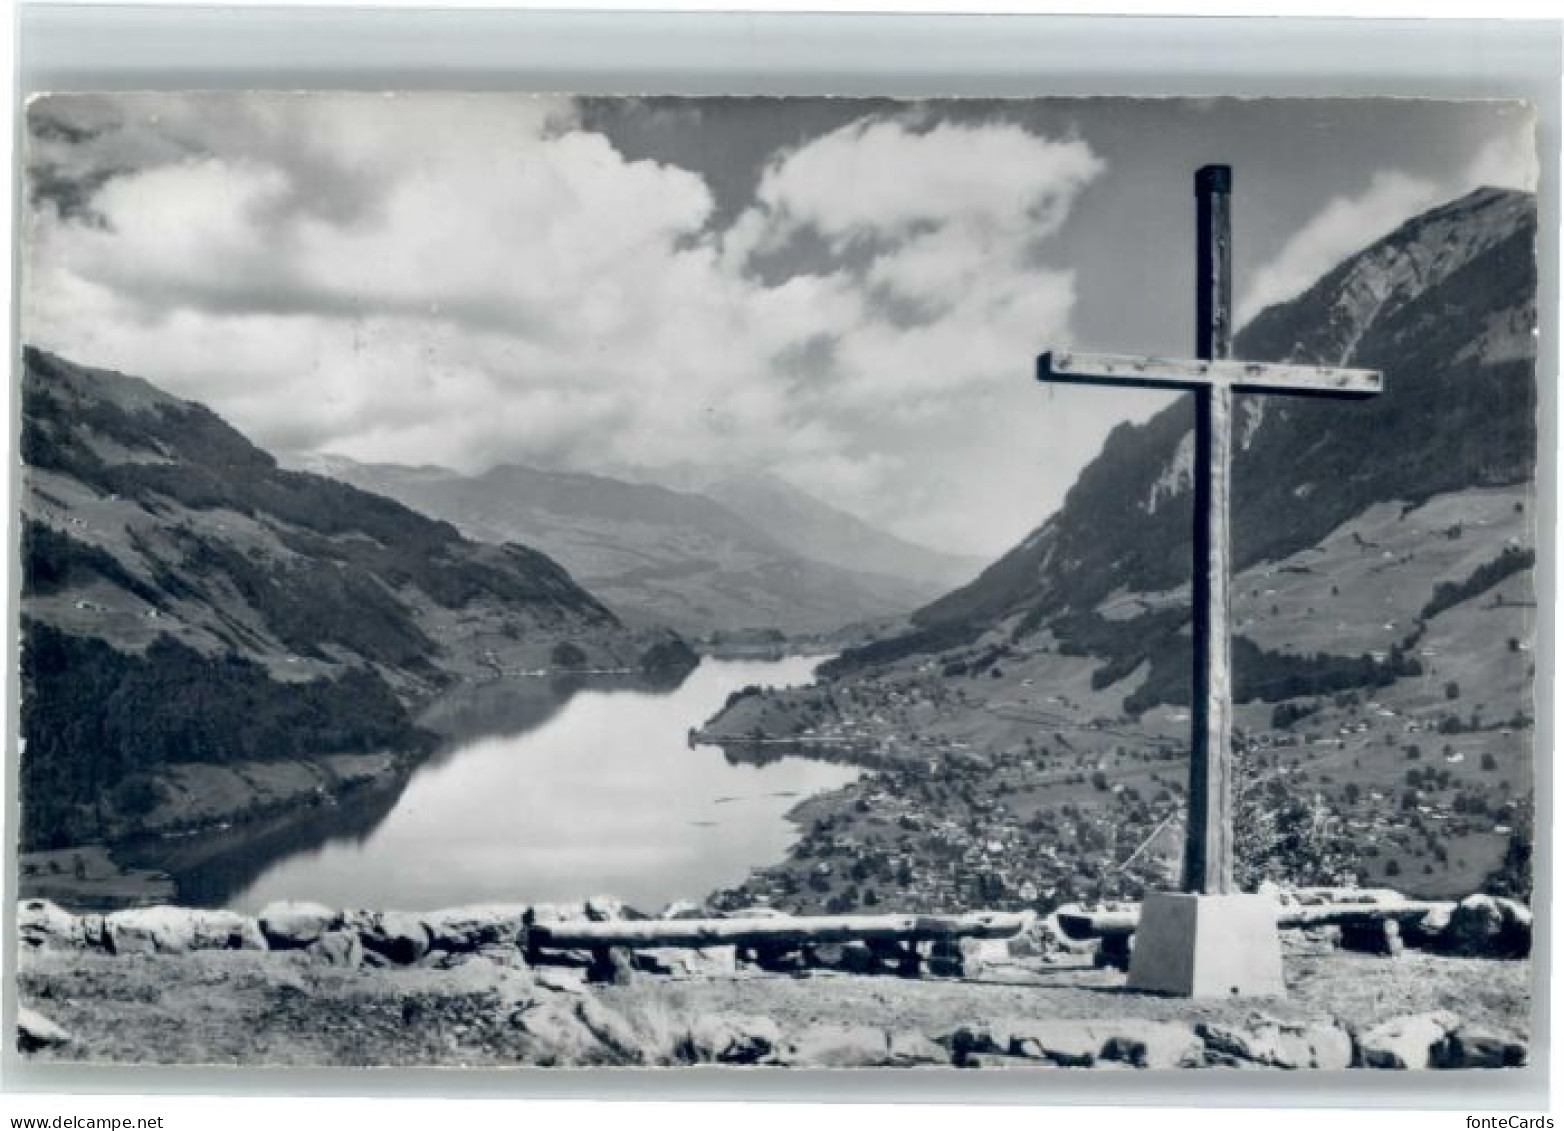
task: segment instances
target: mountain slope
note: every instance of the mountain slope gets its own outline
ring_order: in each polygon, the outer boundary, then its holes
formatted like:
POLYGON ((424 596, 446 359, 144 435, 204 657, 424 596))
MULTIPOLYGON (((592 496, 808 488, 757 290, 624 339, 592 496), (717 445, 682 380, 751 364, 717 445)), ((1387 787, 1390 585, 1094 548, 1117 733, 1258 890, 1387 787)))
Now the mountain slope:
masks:
POLYGON ((931 582, 851 571, 798 553, 784 534, 701 495, 596 475, 546 471, 506 464, 472 477, 443 469, 359 464, 339 457, 304 457, 303 465, 385 495, 452 523, 470 537, 487 541, 518 540, 545 550, 620 614, 636 622, 668 624, 681 631, 702 633, 774 626, 793 633, 830 631, 854 622, 902 616, 940 589, 931 582))
POLYGON ((206 408, 167 396, 145 381, 82 367, 29 348, 22 377, 24 702, 23 795, 30 841, 89 834, 106 819, 102 798, 150 806, 145 776, 168 762, 261 760, 382 749, 418 750, 427 739, 411 724, 409 710, 457 679, 547 666, 629 668, 690 662, 678 639, 662 632, 632 632, 550 558, 521 545, 482 545, 391 500, 311 474, 286 471, 206 408))
POLYGON ((639 469, 634 476, 678 490, 698 494, 717 501, 806 558, 856 571, 903 577, 948 587, 970 581, 984 564, 982 559, 931 550, 887 533, 796 488, 775 475, 730 468, 679 465, 662 469, 639 469))
MULTIPOLYGON (((1526 194, 1485 189, 1418 217, 1329 273, 1301 297, 1263 311, 1236 337, 1234 357, 1382 368, 1387 391, 1366 401, 1239 396, 1239 446, 1234 459, 1234 562, 1239 569, 1307 547, 1374 500, 1415 500, 1467 486, 1529 480, 1535 464, 1534 297, 1535 202, 1526 194)), ((987 624, 1022 609, 1037 618, 1066 609, 1085 610, 1114 590, 1153 591, 1188 581, 1192 404, 1185 398, 1142 426, 1121 425, 1082 474, 1058 513, 975 581, 920 611, 913 620, 922 627, 987 624)))
MULTIPOLYGON (((1387 391, 1364 402, 1241 396, 1234 470, 1234 680, 1242 878, 1383 884, 1440 899, 1473 890, 1521 850, 1534 777, 1535 509, 1535 199, 1525 194, 1484 189, 1418 217, 1334 269, 1299 298, 1264 311, 1238 336, 1235 357, 1382 367, 1387 391)), ((879 788, 918 798, 923 826, 982 830, 1003 861, 970 848, 956 865, 935 853, 908 866, 931 908, 953 899, 1003 905, 1027 884, 1049 904, 1074 897, 1129 896, 1177 877, 1190 720, 1191 407, 1179 402, 1142 425, 1116 428, 1052 517, 971 583, 917 612, 912 630, 843 653, 811 688, 737 696, 703 731, 739 757, 823 751, 885 769, 879 788)), ((791 894, 805 906, 852 893, 809 887, 811 859, 802 847, 783 873, 740 895, 791 894)), ((873 819, 844 804, 832 811, 828 835, 844 842, 877 834, 873 819)))

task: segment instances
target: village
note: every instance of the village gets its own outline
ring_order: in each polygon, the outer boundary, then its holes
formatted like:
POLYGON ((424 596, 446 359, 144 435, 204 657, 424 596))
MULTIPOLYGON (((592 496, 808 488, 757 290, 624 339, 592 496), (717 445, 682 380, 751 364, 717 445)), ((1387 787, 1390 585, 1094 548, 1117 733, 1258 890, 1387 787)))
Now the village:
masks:
MULTIPOLYGON (((792 815, 802 831, 788 858, 712 899, 723 910, 763 903, 798 914, 874 909, 944 912, 975 906, 1046 912, 1065 903, 1136 899, 1145 891, 1177 882, 1188 762, 1174 734, 1143 731, 1139 743, 1128 736, 1158 720, 1098 719, 1068 723, 1063 703, 1050 703, 1050 732, 992 756, 942 733, 930 720, 971 702, 925 672, 902 679, 859 682, 829 698, 794 740, 734 747, 729 758, 830 757, 867 767, 858 782, 801 803, 792 815), (826 702, 843 713, 826 716, 826 702)), ((1441 898, 1486 887, 1515 845, 1529 843, 1531 718, 1523 715, 1487 722, 1443 709, 1408 715, 1380 700, 1347 691, 1309 705, 1243 712, 1257 730, 1239 729, 1242 801, 1248 886, 1261 882, 1393 886, 1420 897, 1441 898)), ((1188 713, 1169 710, 1164 721, 1174 729, 1188 713)))

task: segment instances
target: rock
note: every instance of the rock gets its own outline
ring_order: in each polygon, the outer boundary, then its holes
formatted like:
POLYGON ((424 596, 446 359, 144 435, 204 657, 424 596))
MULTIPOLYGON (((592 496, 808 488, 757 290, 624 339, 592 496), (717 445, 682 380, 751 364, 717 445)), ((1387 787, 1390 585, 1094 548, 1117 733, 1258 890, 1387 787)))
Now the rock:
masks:
POLYGON ((190 916, 184 909, 163 906, 113 912, 105 916, 105 935, 109 950, 115 954, 165 954, 184 953, 192 948, 195 932, 190 916))
POLYGON ((281 901, 269 904, 263 908, 258 917, 260 930, 272 947, 278 949, 305 948, 341 923, 341 916, 337 911, 314 902, 281 901))
POLYGON ((612 896, 598 895, 588 899, 584 907, 585 917, 589 920, 597 922, 613 921, 625 918, 625 907, 622 901, 612 896))
POLYGON ((690 976, 732 976, 737 970, 737 947, 731 946, 714 946, 687 950, 684 956, 690 976))
POLYGON ((1008 939, 962 939, 962 964, 969 976, 980 975, 985 970, 992 970, 996 967, 1009 967, 1016 964, 1010 953, 1010 944, 1008 939))
POLYGON ((809 966, 826 969, 843 969, 844 946, 839 943, 821 943, 806 946, 803 951, 805 960, 809 966))
POLYGON ((497 944, 483 945, 472 951, 470 957, 475 961, 480 961, 507 968, 525 969, 528 965, 524 954, 517 945, 497 944))
POLYGON ((1302 1027, 1300 1038, 1309 1050, 1309 1063, 1301 1066, 1323 1070, 1344 1070, 1351 1067, 1353 1054, 1352 1038, 1348 1032, 1335 1024, 1321 1023, 1302 1027))
POLYGON ((1443 944, 1443 937, 1449 926, 1455 908, 1439 906, 1433 909, 1418 919, 1402 923, 1402 940, 1409 946, 1421 949, 1440 949, 1443 944))
POLYGON ((66 1044, 73 1039, 69 1033, 52 1021, 30 1008, 23 1006, 17 1009, 17 1046, 20 1051, 29 1053, 66 1044))
POLYGON ((538 903, 530 906, 524 917, 525 923, 549 923, 578 920, 586 918, 585 907, 579 903, 538 903))
POLYGON ((636 976, 634 949, 625 947, 611 946, 597 949, 593 955, 593 960, 587 971, 587 978, 591 981, 623 986, 632 984, 636 976))
POLYGON ((850 942, 842 945, 840 964, 837 968, 849 972, 862 975, 882 974, 894 970, 899 959, 882 953, 869 943, 863 942, 850 942))
POLYGON ((77 917, 48 900, 25 900, 19 905, 17 925, 21 944, 26 947, 41 949, 81 949, 88 945, 84 935, 82 922, 77 917))
POLYGON ((932 977, 961 978, 964 974, 964 967, 961 958, 937 955, 929 958, 926 963, 926 970, 932 977))
POLYGON ((374 913, 355 919, 360 940, 365 949, 381 955, 396 964, 410 965, 416 962, 428 952, 430 945, 429 931, 419 918, 408 913, 391 911, 374 913))
POLYGON ((268 946, 255 920, 231 911, 194 909, 166 906, 160 906, 114 912, 104 917, 104 933, 110 950, 116 954, 175 954, 195 950, 228 949, 265 950, 268 946))
POLYGON ((255 918, 237 913, 219 910, 197 912, 195 919, 196 949, 269 950, 268 945, 255 918))
POLYGON ((577 1015, 598 1042, 611 1053, 615 1062, 623 1064, 638 1064, 656 1061, 658 1050, 649 1047, 649 1042, 639 1034, 626 1018, 606 1005, 594 995, 584 995, 578 999, 576 1005, 577 1015))
POLYGON ((1436 1011, 1396 1018, 1369 1029, 1358 1037, 1358 1059, 1362 1067, 1386 1069, 1424 1069, 1431 1066, 1433 1051, 1460 1023, 1459 1017, 1448 1011, 1436 1011))
POLYGON ((933 1065, 948 1066, 952 1063, 951 1055, 945 1048, 922 1033, 914 1031, 894 1031, 889 1036, 889 1064, 900 1067, 933 1065))
POLYGON ((561 949, 562 950, 536 948, 528 945, 523 948, 522 952, 529 963, 576 969, 585 972, 593 966, 595 960, 593 951, 581 948, 561 949))
POLYGON ((1374 920, 1348 922, 1340 926, 1339 946, 1345 950, 1393 957, 1404 952, 1399 924, 1395 919, 1385 918, 1374 920))
POLYGON ((1134 943, 1134 934, 1109 934, 1101 937, 1093 956, 1093 965, 1097 968, 1110 968, 1128 972, 1132 962, 1134 943))
POLYGON ((108 945, 105 927, 105 916, 101 913, 85 913, 76 917, 81 936, 84 949, 106 949, 108 945))
POLYGON ((1501 1068, 1525 1066, 1528 1059, 1528 1049, 1523 1041, 1489 1029, 1463 1022, 1432 1049, 1431 1066, 1442 1069, 1501 1068))
POLYGON ((785 945, 756 945, 751 951, 756 965, 767 971, 775 973, 791 973, 807 969, 808 964, 799 948, 785 945))
POLYGON ((1096 947, 1092 940, 1072 940, 1059 925, 1057 915, 1051 914, 1034 920, 1032 924, 1005 942, 1011 957, 1026 958, 1046 958, 1063 955, 1089 955, 1096 947))
POLYGON ((1326 924, 1308 928, 1296 933, 1317 953, 1328 953, 1340 946, 1342 933, 1340 926, 1335 924, 1326 924))
POLYGON ((1533 919, 1530 909, 1523 904, 1506 898, 1477 894, 1462 900, 1453 911, 1448 925, 1439 938, 1440 948, 1450 953, 1475 957, 1522 958, 1530 954, 1533 919))
POLYGON ((826 1024, 808 1026, 784 1044, 779 1057, 779 1062, 796 1067, 850 1068, 882 1066, 888 1064, 890 1057, 889 1041, 885 1031, 871 1026, 826 1024))
POLYGON ((1008 1028, 1002 1025, 981 1023, 964 1025, 937 1040, 950 1049, 952 1063, 962 1067, 974 1056, 985 1054, 1009 1055, 1011 1040, 1008 1028))
MULTIPOLYGON (((1276 1025, 1249 1026, 1219 1022, 1198 1022, 1194 1028, 1207 1047, 1207 1061, 1224 1066, 1234 1066, 1275 1064, 1274 1056, 1277 1043, 1276 1038, 1277 1029, 1276 1025)), ((1297 1067, 1289 1063, 1281 1067, 1297 1067)))
POLYGON ((1160 1069, 1199 1066, 1205 1063, 1205 1044, 1190 1028, 1177 1023, 1131 1020, 1121 1020, 1102 1023, 1100 1030, 1105 1036, 1099 1055, 1101 1059, 1125 1062, 1140 1068, 1160 1069))
POLYGON ((804 960, 809 967, 863 974, 883 974, 895 968, 894 962, 888 963, 886 953, 865 942, 850 941, 841 943, 824 943, 807 946, 803 951, 804 960))
POLYGON ((587 992, 584 975, 578 970, 544 966, 534 968, 535 983, 540 987, 559 993, 580 995, 587 992))
POLYGON ((474 960, 473 952, 466 952, 431 949, 415 964, 420 968, 442 970, 452 970, 459 969, 474 960))
POLYGON ((1345 1069, 1351 1065, 1352 1047, 1350 1035, 1344 1030, 1330 1024, 1294 1025, 1267 1019, 1245 1025, 1205 1022, 1197 1025, 1197 1032, 1207 1046, 1207 1059, 1212 1062, 1294 1069, 1345 1069))
POLYGON ((606 1054, 599 1041, 578 1013, 572 1000, 561 998, 547 998, 512 1015, 511 1022, 525 1034, 531 1047, 526 1061, 543 1066, 573 1066, 599 1064, 612 1059, 606 1054))
POLYGON ((523 917, 529 909, 524 905, 500 905, 496 904, 449 909, 424 914, 422 920, 429 934, 431 946, 435 949, 458 953, 472 952, 486 946, 499 945, 515 946, 523 929, 523 917))
POLYGON ((1008 1053, 1048 1061, 1062 1066, 1087 1067, 1094 1064, 1105 1041, 1091 1022, 1077 1020, 1016 1021, 1008 1026, 1009 1034, 1008 1053))
POLYGON ((689 1059, 697 1063, 742 1064, 755 1064, 769 1057, 780 1048, 782 1041, 780 1030, 771 1018, 755 1015, 718 1013, 701 1015, 691 1022, 685 1042, 689 1059))
POLYGON ((364 961, 365 954, 359 934, 355 930, 330 930, 318 937, 305 948, 305 952, 312 958, 329 966, 355 968, 364 961))
POLYGON ((996 1069, 1007 1070, 1015 1069, 1033 1071, 1057 1070, 1058 1066, 1051 1062, 1034 1060, 1026 1057, 989 1053, 971 1055, 959 1067, 971 1069, 992 1070, 996 1069))
POLYGON ((634 962, 637 970, 657 975, 681 978, 731 976, 737 969, 736 946, 715 946, 704 948, 639 948, 634 951, 634 962))

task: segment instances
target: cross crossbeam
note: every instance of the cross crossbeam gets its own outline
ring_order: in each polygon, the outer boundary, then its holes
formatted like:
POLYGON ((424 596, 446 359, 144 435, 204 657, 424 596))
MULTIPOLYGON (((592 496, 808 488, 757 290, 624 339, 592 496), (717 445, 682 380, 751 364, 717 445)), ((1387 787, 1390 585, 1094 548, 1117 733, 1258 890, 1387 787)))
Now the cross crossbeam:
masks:
POLYGON ((1201 386, 1226 386, 1239 393, 1288 393, 1298 395, 1371 396, 1383 389, 1383 374, 1374 370, 1223 360, 1183 359, 1052 350, 1038 358, 1038 379, 1043 381, 1155 388, 1189 389, 1201 386))

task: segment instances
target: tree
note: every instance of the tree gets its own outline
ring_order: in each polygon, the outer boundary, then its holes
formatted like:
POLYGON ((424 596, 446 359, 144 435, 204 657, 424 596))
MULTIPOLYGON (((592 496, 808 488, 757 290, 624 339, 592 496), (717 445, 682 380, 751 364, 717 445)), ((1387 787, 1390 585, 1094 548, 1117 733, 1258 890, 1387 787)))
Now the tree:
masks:
POLYGON ((1497 870, 1492 873, 1482 885, 1481 890, 1494 894, 1530 902, 1533 886, 1532 863, 1533 822, 1531 815, 1531 807, 1529 802, 1515 818, 1504 856, 1497 870))
POLYGON ((567 641, 561 641, 552 648, 551 657, 554 665, 558 667, 574 668, 582 666, 587 661, 587 655, 584 650, 574 643, 567 641))

